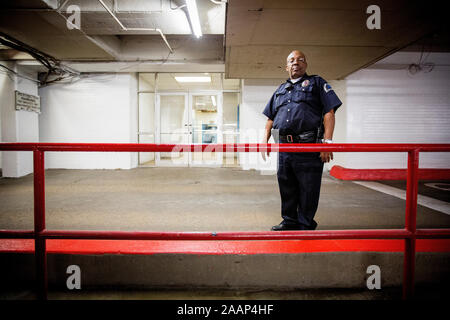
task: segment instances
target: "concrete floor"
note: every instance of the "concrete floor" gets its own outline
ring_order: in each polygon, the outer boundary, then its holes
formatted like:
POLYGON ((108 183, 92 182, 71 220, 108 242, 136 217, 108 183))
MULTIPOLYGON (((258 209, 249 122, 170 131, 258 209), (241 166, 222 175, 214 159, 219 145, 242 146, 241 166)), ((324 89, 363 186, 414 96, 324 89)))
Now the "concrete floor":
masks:
MULTIPOLYGON (((431 180, 420 180, 418 184, 418 193, 421 195, 433 198, 434 199, 446 202, 450 205, 450 181, 443 180, 439 181, 431 180)), ((382 183, 402 190, 406 190, 406 181, 383 181, 382 183)))
MULTIPOLYGON (((339 300, 343 299, 358 300, 382 300, 386 299, 393 300, 401 298, 401 288, 387 288, 382 292, 357 289, 348 289, 332 290, 326 289, 304 290, 229 290, 193 289, 189 290, 173 289, 145 290, 132 290, 122 291, 100 290, 79 291, 55 290, 50 292, 48 298, 51 300, 70 299, 77 300, 217 300, 281 300, 285 299, 290 300, 339 300)), ((37 297, 33 291, 25 290, 18 290, 5 293, 0 293, 0 300, 33 300, 37 297)))
MULTIPOLYGON (((185 301, 192 300, 306 300, 400 300, 402 296, 402 287, 388 287, 381 290, 370 290, 357 288, 353 289, 346 288, 289 290, 269 289, 256 290, 210 289, 175 289, 171 288, 145 289, 138 290, 134 289, 116 289, 118 288, 95 289, 72 291, 62 289, 58 290, 53 289, 48 292, 48 300, 160 300, 181 300, 185 301)), ((450 300, 450 293, 446 290, 438 290, 432 287, 420 287, 416 286, 414 300, 423 300, 446 301, 450 300)), ((0 301, 15 300, 33 300, 37 299, 35 291, 24 289, 10 290, 0 292, 0 301)))
MULTIPOLYGON (((255 171, 243 171, 237 168, 138 168, 130 170, 47 170, 45 186, 46 196, 46 221, 48 229, 159 231, 263 231, 280 222, 280 199, 275 175, 262 175, 255 171)), ((355 184, 349 181, 340 181, 324 173, 319 207, 316 216, 319 229, 404 228, 405 201, 355 184)), ((19 179, 0 178, 0 229, 33 229, 33 174, 19 179)), ((421 228, 450 227, 450 216, 418 205, 417 226, 421 228)))

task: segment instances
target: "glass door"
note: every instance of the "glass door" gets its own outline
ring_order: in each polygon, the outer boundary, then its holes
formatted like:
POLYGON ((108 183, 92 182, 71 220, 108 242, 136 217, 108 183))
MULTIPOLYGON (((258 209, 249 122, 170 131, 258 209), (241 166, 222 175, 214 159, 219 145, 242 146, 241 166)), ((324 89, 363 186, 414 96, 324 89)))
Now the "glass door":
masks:
MULTIPOLYGON (((156 103, 157 131, 156 129, 157 143, 164 144, 192 144, 196 145, 221 144, 223 140, 222 135, 222 93, 215 91, 213 92, 175 93, 158 93, 156 103)), ((156 153, 156 166, 221 166, 223 162, 223 152, 209 152, 207 148, 204 152, 179 152, 177 151, 156 153)))
MULTIPOLYGON (((157 96, 157 101, 156 116, 158 121, 157 124, 157 143, 164 144, 190 144, 191 139, 191 135, 188 108, 188 97, 186 93, 159 93, 157 96)), ((176 150, 172 152, 156 152, 156 166, 189 166, 190 153, 178 152, 176 150)))
MULTIPOLYGON (((200 145, 217 144, 221 144, 223 140, 221 132, 222 130, 222 94, 219 92, 213 91, 215 92, 196 92, 190 93, 189 97, 190 113, 191 143, 200 145)), ((190 166, 221 166, 223 161, 223 152, 208 152, 208 148, 203 152, 195 152, 191 154, 190 161, 190 166)))

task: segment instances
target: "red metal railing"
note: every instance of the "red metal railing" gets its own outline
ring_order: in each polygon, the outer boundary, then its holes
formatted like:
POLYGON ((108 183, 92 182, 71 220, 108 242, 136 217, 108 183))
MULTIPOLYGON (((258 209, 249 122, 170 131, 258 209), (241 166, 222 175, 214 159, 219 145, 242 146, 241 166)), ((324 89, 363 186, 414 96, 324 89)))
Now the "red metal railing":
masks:
POLYGON ((46 239, 91 239, 154 240, 287 240, 318 239, 404 239, 403 298, 407 299, 413 296, 414 290, 414 282, 416 243, 416 238, 450 238, 450 229, 416 229, 419 152, 450 152, 450 144, 269 144, 179 145, 157 144, 96 144, 64 143, 0 143, 0 151, 32 151, 34 162, 34 230, 0 230, 0 238, 33 238, 35 242, 37 288, 38 298, 47 299, 47 272, 46 239), (408 152, 408 168, 405 225, 405 229, 337 230, 295 231, 271 232, 140 232, 110 231, 75 231, 47 230, 45 226, 45 179, 44 156, 45 152, 171 152, 175 150, 181 152, 201 152, 205 151, 218 152, 258 152, 267 150, 276 152, 408 152))

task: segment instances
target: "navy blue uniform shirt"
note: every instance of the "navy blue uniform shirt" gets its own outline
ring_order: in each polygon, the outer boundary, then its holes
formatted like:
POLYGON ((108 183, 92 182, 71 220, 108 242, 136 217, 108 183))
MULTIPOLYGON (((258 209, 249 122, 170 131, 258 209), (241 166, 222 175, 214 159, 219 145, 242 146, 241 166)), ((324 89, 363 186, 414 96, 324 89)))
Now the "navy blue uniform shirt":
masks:
POLYGON ((273 129, 278 129, 282 135, 292 134, 296 135, 306 131, 318 130, 319 126, 323 126, 322 116, 332 110, 336 111, 342 104, 340 100, 327 82, 319 76, 314 75, 310 76, 305 73, 300 80, 293 84, 289 79, 277 89, 263 111, 263 114, 273 121, 273 129))

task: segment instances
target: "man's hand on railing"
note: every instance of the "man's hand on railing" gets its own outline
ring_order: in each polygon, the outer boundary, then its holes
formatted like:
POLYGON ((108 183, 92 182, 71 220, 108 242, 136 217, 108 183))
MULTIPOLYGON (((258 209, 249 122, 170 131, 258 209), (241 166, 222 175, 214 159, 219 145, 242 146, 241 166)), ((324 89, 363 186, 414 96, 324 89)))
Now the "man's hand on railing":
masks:
MULTIPOLYGON (((271 136, 271 132, 273 125, 273 120, 268 119, 265 126, 265 132, 264 137, 262 142, 263 144, 267 144, 271 136)), ((266 152, 268 157, 269 155, 270 157, 270 152, 269 148, 264 148, 261 150, 261 154, 264 161, 266 161, 266 152)))
MULTIPOLYGON (((261 155, 264 161, 266 161, 266 153, 268 158, 270 155, 270 148, 262 147, 261 146, 261 151, 260 149, 261 155)), ((264 140, 263 140, 262 144, 266 144, 269 142, 264 140)))

